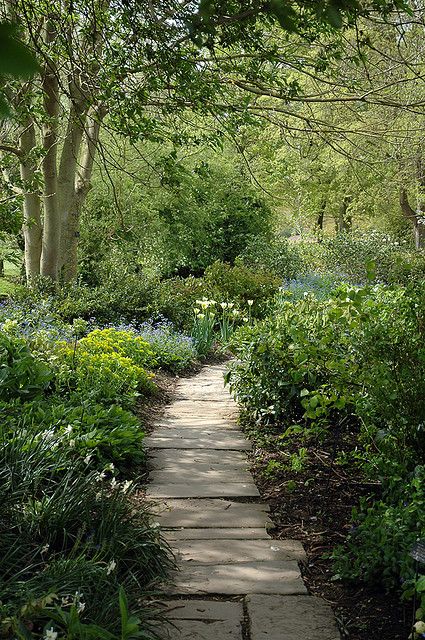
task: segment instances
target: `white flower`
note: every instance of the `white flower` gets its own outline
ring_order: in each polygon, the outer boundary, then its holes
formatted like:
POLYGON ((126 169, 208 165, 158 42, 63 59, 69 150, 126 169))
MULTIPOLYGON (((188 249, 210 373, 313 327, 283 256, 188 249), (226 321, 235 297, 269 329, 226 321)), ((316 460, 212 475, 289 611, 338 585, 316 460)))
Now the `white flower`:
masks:
POLYGON ((228 303, 228 308, 230 309, 234 307, 234 303, 228 303))
POLYGON ((50 546, 49 544, 45 544, 41 549, 41 552, 42 554, 47 553, 48 549, 49 551, 50 546))
POLYGON ((239 315, 239 311, 237 309, 233 309, 233 311, 232 312, 234 316, 238 316, 239 315))
POLYGON ((425 633, 425 622, 423 621, 419 621, 415 623, 414 628, 416 633, 420 634, 425 633))
POLYGON ((198 315, 200 313, 200 309, 196 307, 196 308, 193 309, 195 315, 198 315))
POLYGON ((61 606, 64 607, 69 606, 72 604, 72 600, 71 596, 68 595, 61 598, 61 606))
POLYGON ((252 306, 254 304, 254 300, 247 300, 247 304, 250 306, 252 306))
POLYGON ((69 446, 72 448, 74 448, 76 443, 75 439, 73 439, 69 441, 69 446))
POLYGON ((64 433, 69 434, 72 432, 72 426, 68 424, 65 428, 64 431, 64 433))
POLYGON ((205 314, 201 313, 199 313, 198 316, 199 319, 201 319, 205 318, 205 314))
POLYGON ((220 306, 223 308, 221 309, 226 309, 228 305, 226 302, 222 302, 221 304, 220 302, 220 306))
POLYGON ((116 488, 118 483, 117 482, 116 478, 114 477, 113 477, 110 484, 111 484, 111 488, 114 489, 116 488))
POLYGON ((106 571, 107 575, 110 575, 115 569, 117 565, 115 561, 116 560, 111 560, 108 565, 107 564, 106 571))
POLYGON ((113 463, 109 463, 107 466, 106 464, 105 471, 109 471, 113 472, 115 468, 115 467, 113 463))
POLYGON ((84 463, 87 465, 89 464, 92 458, 91 454, 87 455, 84 459, 84 463))
POLYGON ((58 634, 51 626, 51 628, 47 630, 44 636, 44 640, 56 640, 58 636, 58 634))
POLYGON ((132 484, 132 483, 129 479, 122 484, 122 488, 123 492, 127 492, 130 488, 132 484))
POLYGON ((85 609, 86 605, 84 602, 79 602, 78 601, 77 608, 78 613, 82 613, 85 609))

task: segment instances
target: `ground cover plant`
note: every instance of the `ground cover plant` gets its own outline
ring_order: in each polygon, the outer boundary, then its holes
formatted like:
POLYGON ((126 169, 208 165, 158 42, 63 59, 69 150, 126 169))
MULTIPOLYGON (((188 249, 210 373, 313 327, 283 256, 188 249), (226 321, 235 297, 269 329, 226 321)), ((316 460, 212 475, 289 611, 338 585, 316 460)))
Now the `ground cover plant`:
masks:
POLYGON ((30 298, 3 303, 0 312, 0 374, 1 456, 0 465, 2 506, 0 517, 1 574, 2 578, 0 624, 2 638, 106 638, 154 638, 152 623, 156 615, 155 607, 147 604, 147 596, 157 588, 172 565, 171 556, 156 527, 152 525, 146 506, 138 500, 136 509, 133 497, 145 462, 144 431, 137 405, 155 391, 155 371, 179 372, 192 365, 197 355, 192 339, 175 331, 169 322, 102 326, 77 318, 71 326, 62 319, 55 299, 47 297, 34 304, 30 298))

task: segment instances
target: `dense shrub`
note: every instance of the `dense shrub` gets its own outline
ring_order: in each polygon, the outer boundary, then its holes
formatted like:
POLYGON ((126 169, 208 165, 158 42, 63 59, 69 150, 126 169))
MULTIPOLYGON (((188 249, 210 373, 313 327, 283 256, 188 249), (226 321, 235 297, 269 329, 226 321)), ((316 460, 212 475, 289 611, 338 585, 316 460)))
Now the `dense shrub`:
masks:
POLYGON ((285 438, 292 434, 299 444, 308 439, 326 437, 337 431, 351 437, 353 432, 359 435, 353 456, 364 476, 380 482, 383 493, 378 501, 364 501, 355 515, 355 528, 346 547, 336 553, 338 574, 345 578, 382 583, 387 586, 393 586, 412 576, 412 563, 407 554, 416 537, 425 537, 425 521, 423 517, 423 469, 419 466, 425 455, 425 348, 423 338, 425 322, 425 298, 422 284, 412 288, 376 286, 364 288, 341 286, 326 300, 318 300, 312 293, 295 300, 280 298, 274 315, 254 326, 239 329, 232 340, 237 360, 227 377, 238 400, 259 423, 279 425, 285 438))
POLYGON ((241 307, 247 307, 248 300, 254 300, 252 309, 253 315, 258 316, 264 314, 267 304, 277 291, 281 283, 280 279, 270 272, 256 268, 249 268, 239 261, 233 266, 227 263, 216 262, 205 270, 205 280, 207 289, 212 297, 219 302, 231 302, 241 307))
POLYGON ((425 466, 419 465, 402 483, 398 477, 390 478, 382 499, 375 501, 363 499, 359 509, 353 510, 353 526, 344 546, 339 547, 334 553, 336 575, 348 581, 382 584, 387 588, 399 588, 401 582, 411 579, 415 572, 414 561, 410 553, 416 541, 423 538, 425 534, 425 466))
POLYGON ((65 390, 69 392, 75 392, 84 397, 90 398, 92 402, 120 403, 125 406, 131 405, 139 391, 146 392, 152 391, 155 387, 152 381, 153 374, 137 364, 131 358, 121 355, 115 351, 109 352, 82 342, 73 344, 64 343, 57 348, 58 366, 56 373, 56 386, 58 390, 65 390))
POLYGON ((251 241, 242 253, 241 258, 244 264, 249 267, 259 269, 270 272, 283 279, 288 280, 295 278, 305 271, 305 264, 301 253, 296 244, 290 242, 285 238, 277 238, 263 237, 259 236, 251 241))
POLYGON ((156 291, 156 299, 153 308, 155 314, 169 319, 177 328, 181 329, 190 330, 193 320, 193 309, 196 303, 196 300, 207 294, 208 288, 203 278, 187 277, 189 278, 174 278, 162 281, 156 291))
POLYGON ((369 281, 406 284, 410 280, 423 279, 425 275, 425 256, 421 253, 415 253, 410 250, 408 242, 395 240, 382 233, 373 230, 366 233, 359 232, 341 233, 331 238, 326 238, 323 243, 323 254, 322 259, 326 270, 337 273, 355 283, 365 283, 369 281))
POLYGON ((41 361, 34 357, 29 348, 26 341, 22 338, 16 337, 11 337, 4 332, 0 332, 0 399, 5 400, 20 397, 30 398, 36 395, 40 395, 48 386, 52 378, 52 374, 48 367, 41 361))
POLYGON ((94 317, 100 323, 117 322, 123 319, 130 320, 135 319, 142 321, 148 318, 155 284, 141 273, 125 274, 121 273, 113 278, 106 279, 98 286, 92 288, 82 284, 69 285, 61 289, 54 301, 57 311, 65 321, 71 321, 75 318, 89 319, 94 317))

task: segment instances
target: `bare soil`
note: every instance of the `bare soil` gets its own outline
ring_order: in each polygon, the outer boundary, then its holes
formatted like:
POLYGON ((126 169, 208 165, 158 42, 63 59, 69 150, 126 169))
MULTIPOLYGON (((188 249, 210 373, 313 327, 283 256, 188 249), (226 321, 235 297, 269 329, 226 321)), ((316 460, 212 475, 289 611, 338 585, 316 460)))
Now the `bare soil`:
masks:
POLYGON ((294 471, 288 464, 283 468, 268 474, 263 473, 271 459, 280 462, 287 461, 287 457, 274 449, 261 436, 257 438, 255 429, 246 424, 245 429, 253 440, 252 471, 263 499, 270 504, 271 518, 275 525, 274 536, 279 539, 292 538, 301 540, 307 553, 307 562, 303 570, 303 576, 309 592, 321 597, 333 607, 343 637, 352 640, 407 640, 411 629, 412 607, 411 603, 401 604, 399 593, 386 593, 382 590, 358 585, 352 586, 333 580, 332 560, 326 557, 335 547, 343 542, 351 526, 351 509, 358 505, 360 497, 379 492, 379 486, 364 482, 359 477, 358 468, 346 466, 342 467, 332 464, 334 442, 306 445, 308 450, 308 461, 301 471, 294 471))

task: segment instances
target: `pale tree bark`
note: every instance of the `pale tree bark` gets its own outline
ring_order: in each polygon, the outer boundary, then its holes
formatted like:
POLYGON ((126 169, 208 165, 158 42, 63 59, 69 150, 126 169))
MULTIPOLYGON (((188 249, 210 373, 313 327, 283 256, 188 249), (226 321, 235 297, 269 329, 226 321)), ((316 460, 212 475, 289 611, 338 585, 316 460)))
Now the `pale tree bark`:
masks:
POLYGON ((425 247, 425 213, 415 211, 410 205, 406 188, 402 187, 400 190, 400 206, 404 216, 413 226, 414 240, 416 249, 421 249, 425 247))
POLYGON ((24 251, 26 276, 28 283, 40 273, 40 264, 42 248, 41 198, 36 183, 36 166, 34 158, 31 157, 31 153, 36 145, 36 135, 34 123, 32 119, 28 119, 20 134, 20 173, 23 184, 24 197, 23 210, 23 232, 25 244, 25 251, 24 251))
MULTIPOLYGON (((58 280, 60 249, 61 220, 58 204, 58 183, 57 160, 58 132, 58 121, 60 104, 58 71, 51 59, 46 65, 42 80, 44 109, 46 119, 43 125, 43 145, 44 153, 42 164, 44 187, 44 223, 40 272, 42 276, 50 277, 54 281, 58 280)), ((45 36, 47 45, 54 42, 56 31, 53 23, 50 19, 46 19, 45 28, 45 36)))
POLYGON ((352 226, 352 217, 348 212, 348 208, 351 201, 351 196, 345 196, 340 206, 338 217, 336 221, 336 229, 337 233, 347 232, 351 230, 352 226))
POLYGON ((91 180, 96 153, 99 145, 99 134, 102 121, 106 113, 106 107, 100 106, 93 112, 88 114, 86 124, 85 135, 77 170, 73 200, 67 220, 66 224, 63 229, 63 277, 64 281, 69 282, 76 278, 78 266, 78 250, 79 228, 81 213, 82 208, 88 193, 91 187, 91 180))
POLYGON ((77 96, 78 90, 74 81, 70 81, 71 95, 71 103, 69 111, 67 127, 61 154, 58 177, 58 203, 60 210, 61 224, 60 266, 63 267, 67 260, 67 247, 69 243, 68 232, 68 227, 71 225, 70 220, 74 214, 77 172, 82 141, 84 133, 86 114, 85 102, 81 96, 77 96))

